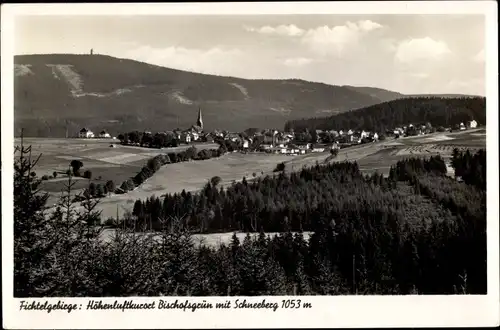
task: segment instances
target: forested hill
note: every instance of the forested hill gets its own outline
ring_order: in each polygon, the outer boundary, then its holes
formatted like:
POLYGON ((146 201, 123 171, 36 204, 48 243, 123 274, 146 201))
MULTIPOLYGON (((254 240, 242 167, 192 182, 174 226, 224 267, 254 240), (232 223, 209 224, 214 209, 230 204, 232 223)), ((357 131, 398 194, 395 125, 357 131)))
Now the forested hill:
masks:
POLYGON ((101 55, 46 54, 15 56, 15 128, 24 127, 26 136, 64 136, 67 125, 70 133, 75 133, 84 125, 95 131, 106 129, 112 134, 134 130, 159 131, 187 127, 195 123, 199 105, 202 109, 205 128, 210 129, 243 130, 249 127, 270 128, 282 127, 288 119, 306 118, 316 116, 326 116, 402 97, 402 94, 382 89, 345 86, 337 86, 294 79, 284 80, 252 80, 187 72, 130 60, 101 55))
POLYGON ((244 130, 250 127, 267 128, 283 127, 286 121, 295 119, 328 116, 408 96, 397 92, 371 87, 337 86, 295 79, 279 80, 253 80, 196 73, 172 69, 131 60, 99 55, 48 54, 14 56, 15 110, 14 114, 16 135, 22 127, 26 136, 55 137, 65 137, 67 127, 69 135, 76 134, 83 126, 95 131, 108 130, 111 135, 136 130, 162 131, 190 127, 197 119, 198 107, 202 107, 205 129, 210 130, 216 128, 234 131, 244 130))
POLYGON ((285 126, 285 130, 293 129, 299 131, 306 129, 313 130, 318 129, 329 130, 334 129, 338 130, 355 129, 371 130, 381 132, 399 126, 406 125, 412 123, 416 124, 429 122, 434 126, 453 126, 474 119, 480 124, 486 124, 486 97, 458 97, 454 98, 444 97, 415 97, 395 100, 327 117, 320 117, 305 119, 288 121, 285 126))

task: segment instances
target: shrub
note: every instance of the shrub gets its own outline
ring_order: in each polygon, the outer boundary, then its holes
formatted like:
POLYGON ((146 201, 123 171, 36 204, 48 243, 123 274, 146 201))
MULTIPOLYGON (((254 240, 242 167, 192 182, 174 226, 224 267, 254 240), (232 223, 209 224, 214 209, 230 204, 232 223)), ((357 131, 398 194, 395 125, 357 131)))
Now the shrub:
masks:
POLYGON ((278 164, 274 171, 275 172, 281 172, 285 170, 285 164, 286 163, 282 162, 278 164))
POLYGON ((194 159, 196 157, 197 153, 197 151, 196 147, 192 146, 186 150, 185 153, 187 159, 194 159))
POLYGON ((163 157, 163 163, 162 163, 163 165, 171 163, 170 156, 169 158, 168 154, 164 154, 162 155, 163 157))
POLYGON ((67 176, 70 176, 72 172, 70 172, 72 171, 68 169, 65 173, 67 176))
POLYGON ((178 158, 176 153, 169 153, 168 156, 172 164, 173 163, 174 163, 178 162, 178 158))
POLYGON ((108 180, 106 183, 106 187, 108 192, 112 192, 116 189, 115 184, 112 180, 108 180))
POLYGON ((105 225, 103 226, 114 227, 112 228, 117 227, 117 223, 116 223, 115 219, 111 218, 109 218, 105 220, 103 224, 105 225))
POLYGON ((219 176, 215 176, 211 178, 210 183, 213 184, 211 185, 215 187, 216 186, 221 182, 221 178, 219 176))
POLYGON ((97 197, 103 197, 104 195, 104 190, 102 185, 101 184, 97 184, 95 190, 96 188, 95 193, 97 197))
POLYGON ((162 165, 159 157, 157 156, 153 158, 148 160, 147 164, 147 168, 153 172, 153 173, 157 171, 161 166, 162 165))
POLYGON ((49 176, 47 175, 43 175, 42 178, 42 180, 48 180, 49 178, 49 176))
POLYGON ((86 170, 84 173, 84 178, 89 179, 93 178, 92 177, 92 172, 90 170, 86 170))
POLYGON ((134 182, 130 179, 126 181, 128 186, 128 190, 133 190, 135 187, 134 182))
POLYGON ((124 181, 120 187, 121 190, 125 192, 126 192, 130 189, 128 189, 129 185, 128 184, 128 180, 126 181, 124 181))
POLYGON ((83 163, 79 160, 73 160, 70 162, 70 166, 72 167, 74 175, 76 176, 80 176, 76 174, 79 170, 82 166, 83 168, 83 163))
POLYGON ((55 170, 53 173, 53 177, 56 178, 57 177, 57 173, 55 170))
POLYGON ((92 197, 96 196, 97 191, 96 188, 97 190, 95 183, 91 182, 93 183, 90 183, 89 188, 89 192, 92 197))

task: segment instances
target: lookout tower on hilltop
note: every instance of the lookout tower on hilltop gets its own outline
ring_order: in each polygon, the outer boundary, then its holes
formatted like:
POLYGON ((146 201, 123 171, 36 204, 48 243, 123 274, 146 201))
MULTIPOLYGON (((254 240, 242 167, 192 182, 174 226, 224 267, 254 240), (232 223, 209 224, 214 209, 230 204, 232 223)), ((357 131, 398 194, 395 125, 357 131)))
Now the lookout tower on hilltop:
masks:
POLYGON ((203 129, 203 123, 202 116, 201 107, 199 107, 198 116, 196 124, 198 126, 202 129, 203 129))

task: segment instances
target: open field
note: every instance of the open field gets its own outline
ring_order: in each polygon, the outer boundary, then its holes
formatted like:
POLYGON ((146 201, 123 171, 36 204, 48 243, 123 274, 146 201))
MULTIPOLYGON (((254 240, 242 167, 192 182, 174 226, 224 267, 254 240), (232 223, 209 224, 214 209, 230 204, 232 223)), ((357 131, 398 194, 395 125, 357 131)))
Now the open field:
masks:
POLYGON ((391 166, 398 161, 410 157, 427 157, 439 155, 447 161, 450 159, 454 148, 458 148, 459 150, 468 149, 472 151, 482 148, 486 148, 486 141, 485 128, 476 129, 451 133, 437 133, 426 135, 396 139, 392 139, 377 143, 371 144, 372 149, 377 149, 371 154, 357 159, 360 168, 363 172, 370 173, 376 172, 386 175, 388 174, 391 166))
MULTIPOLYGON (((198 234, 192 234, 192 239, 195 245, 202 245, 214 247, 218 247, 222 244, 227 246, 231 241, 234 232, 229 232, 227 233, 198 234)), ((100 236, 103 242, 107 242, 111 240, 114 234, 115 229, 111 229, 107 228, 109 229, 104 229, 100 236)), ((238 232, 235 234, 242 243, 248 233, 238 232)), ((308 241, 312 233, 310 232, 303 232, 303 236, 308 241)), ((273 233, 269 232, 265 235, 272 238, 280 233, 273 233)), ((259 236, 259 233, 249 233, 252 238, 259 236)), ((153 234, 156 240, 161 237, 157 234, 153 234)))
MULTIPOLYGON (((42 155, 35 169, 38 176, 52 176, 53 172, 57 172, 57 178, 43 181, 41 188, 50 194, 49 204, 54 203, 67 182, 67 177, 65 173, 69 168, 71 160, 80 160, 83 164, 81 173, 89 169, 92 173, 92 182, 104 184, 109 180, 114 181, 117 186, 127 179, 136 175, 149 159, 161 153, 179 152, 191 146, 185 145, 174 148, 154 149, 119 145, 119 141, 111 139, 67 139, 45 138, 24 138, 25 146, 32 145, 33 156, 42 155), (113 149, 110 145, 114 145, 113 149)), ((75 184, 73 188, 76 193, 89 186, 89 180, 74 177, 75 184)), ((218 148, 216 144, 193 144, 199 149, 218 148)), ((20 144, 20 139, 15 139, 16 146, 20 144)))
MULTIPOLYGON (((99 209, 102 210, 102 218, 116 217, 117 207, 120 217, 127 210, 131 210, 134 202, 138 199, 145 199, 153 195, 160 196, 165 194, 186 191, 195 191, 199 190, 207 183, 209 179, 215 176, 220 176, 222 186, 228 185, 235 181, 240 181, 244 177, 252 180, 254 172, 257 176, 271 174, 279 162, 290 161, 292 157, 286 155, 252 154, 230 153, 218 158, 200 161, 193 161, 166 165, 161 168, 150 178, 134 190, 124 194, 115 195, 102 199, 99 205, 99 209)), ((327 154, 315 155, 314 159, 325 159, 327 154)))

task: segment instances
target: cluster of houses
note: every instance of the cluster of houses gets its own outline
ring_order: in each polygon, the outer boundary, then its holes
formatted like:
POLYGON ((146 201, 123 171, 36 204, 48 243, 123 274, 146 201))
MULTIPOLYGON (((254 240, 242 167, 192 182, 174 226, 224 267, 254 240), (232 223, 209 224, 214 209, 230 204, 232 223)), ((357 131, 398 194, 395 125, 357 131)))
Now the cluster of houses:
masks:
MULTIPOLYGON (((424 125, 414 125, 410 124, 407 126, 399 127, 394 129, 393 132, 388 132, 396 137, 405 136, 423 135, 428 134, 434 131, 434 128, 424 125)), ((474 120, 470 120, 464 124, 463 122, 458 125, 456 125, 455 129, 461 130, 472 129, 477 128, 478 123, 474 120)), ((448 127, 446 128, 442 128, 443 131, 453 131, 453 128, 448 127)))
POLYGON ((103 130, 96 136, 90 129, 86 128, 83 128, 79 131, 78 136, 80 138, 111 138, 111 136, 107 131, 103 130))
POLYGON ((334 149, 339 149, 343 146, 351 145, 355 143, 372 142, 378 140, 378 134, 364 131, 356 132, 350 130, 346 132, 333 130, 329 131, 315 130, 314 135, 301 133, 297 134, 293 132, 284 132, 276 130, 264 130, 249 138, 251 143, 255 145, 254 140, 259 141, 257 150, 270 153, 291 154, 303 154, 311 152, 323 152, 334 149))

